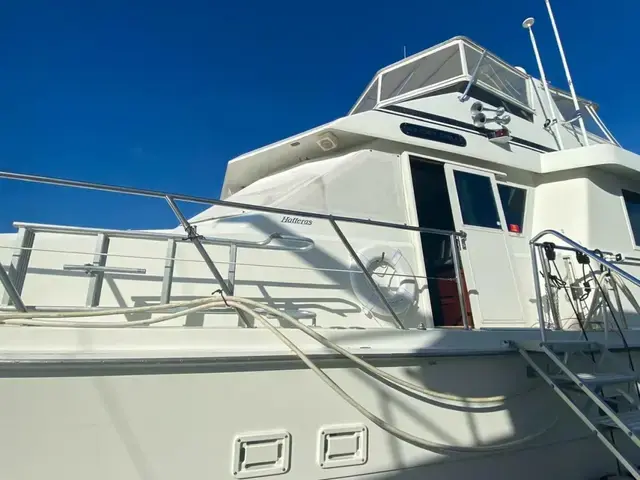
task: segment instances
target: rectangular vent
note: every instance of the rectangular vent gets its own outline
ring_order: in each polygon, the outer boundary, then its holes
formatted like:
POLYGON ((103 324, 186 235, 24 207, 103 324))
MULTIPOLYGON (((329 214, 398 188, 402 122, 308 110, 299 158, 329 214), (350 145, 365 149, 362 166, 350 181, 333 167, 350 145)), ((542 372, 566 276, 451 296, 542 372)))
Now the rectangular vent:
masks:
POLYGON ((281 431, 269 433, 247 434, 237 436, 234 441, 233 474, 235 478, 255 478, 270 475, 284 474, 289 470, 290 462, 290 445, 291 437, 288 432, 281 431))
POLYGON ((340 426, 326 427, 321 429, 318 448, 319 464, 322 468, 329 468, 360 465, 366 463, 368 455, 368 433, 367 428, 363 425, 349 425, 345 426, 340 426))

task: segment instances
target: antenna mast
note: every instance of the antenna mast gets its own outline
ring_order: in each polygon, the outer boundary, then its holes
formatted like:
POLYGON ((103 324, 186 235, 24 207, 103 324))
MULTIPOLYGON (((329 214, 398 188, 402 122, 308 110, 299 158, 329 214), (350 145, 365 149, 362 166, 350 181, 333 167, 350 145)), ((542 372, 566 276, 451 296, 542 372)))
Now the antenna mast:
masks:
POLYGON ((568 84, 576 112, 576 114, 583 137, 585 146, 589 145, 587 134, 583 119, 581 115, 580 106, 575 91, 562 45, 550 3, 550 0, 545 0, 545 1, 554 32, 559 50, 567 79, 568 84))
MULTIPOLYGON (((535 21, 533 17, 528 17, 522 24, 523 28, 528 30, 533 49, 535 55, 541 78, 548 102, 550 111, 550 117, 552 121, 558 144, 560 150, 565 149, 561 137, 559 127, 554 108, 554 104, 551 97, 545 73, 539 53, 532 27, 535 21)), ((535 86, 532 78, 532 84, 535 86)))

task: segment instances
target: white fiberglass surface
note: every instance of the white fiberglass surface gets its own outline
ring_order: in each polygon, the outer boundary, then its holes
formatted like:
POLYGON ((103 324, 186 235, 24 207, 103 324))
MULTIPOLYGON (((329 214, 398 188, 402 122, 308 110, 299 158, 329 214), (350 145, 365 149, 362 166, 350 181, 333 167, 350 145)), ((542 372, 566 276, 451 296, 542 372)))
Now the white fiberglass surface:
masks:
MULTIPOLYGON (((317 162, 311 162, 261 179, 237 192, 226 199, 228 201, 253 205, 276 206, 280 204, 292 194, 299 191, 314 180, 320 178, 350 159, 354 154, 349 154, 317 162)), ((213 206, 189 220, 193 222, 201 222, 212 218, 216 218, 243 213, 238 209, 225 206, 213 206)))

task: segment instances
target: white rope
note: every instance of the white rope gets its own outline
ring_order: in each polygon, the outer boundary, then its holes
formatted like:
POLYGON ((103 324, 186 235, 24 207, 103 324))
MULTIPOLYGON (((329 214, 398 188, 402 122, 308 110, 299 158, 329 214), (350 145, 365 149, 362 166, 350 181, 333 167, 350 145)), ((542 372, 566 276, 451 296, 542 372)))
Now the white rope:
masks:
MULTIPOLYGON (((306 356, 297 346, 275 327, 260 315, 243 304, 234 300, 232 296, 225 301, 230 305, 253 316, 275 335, 297 355, 317 376, 337 394, 370 421, 392 435, 406 442, 423 449, 465 453, 471 453, 494 452, 508 450, 529 442, 553 429, 558 421, 558 417, 547 427, 535 433, 510 442, 495 445, 475 446, 449 445, 435 442, 414 435, 390 424, 370 411, 348 394, 306 356)), ((289 316, 280 312, 283 317, 289 316)), ((297 320, 290 318, 295 322, 297 320)))
MULTIPOLYGON (((82 328, 123 328, 152 325, 200 311, 215 308, 229 308, 223 300, 217 300, 207 297, 200 299, 160 305, 102 310, 63 312, 12 312, 0 314, 0 322, 10 325, 49 327, 82 328), (63 320, 67 318, 90 317, 111 315, 160 311, 164 309, 172 309, 184 306, 184 310, 156 318, 121 322, 71 321, 63 320)), ((389 374, 369 363, 321 335, 311 328, 282 311, 249 299, 231 296, 226 298, 227 302, 232 301, 256 308, 286 321, 295 328, 299 329, 322 345, 347 358, 375 377, 433 399, 470 404, 493 404, 502 403, 509 399, 526 394, 540 386, 535 386, 507 396, 473 397, 463 397, 430 390, 389 374)))
POLYGON ((373 366, 334 343, 284 312, 248 299, 233 296, 221 299, 204 298, 192 301, 148 307, 136 307, 132 309, 116 309, 121 313, 127 312, 156 311, 162 308, 189 307, 178 312, 156 318, 126 322, 87 322, 56 320, 36 320, 32 317, 60 318, 72 316, 77 317, 99 316, 113 314, 113 310, 109 311, 75 312, 17 312, 0 316, 4 324, 39 326, 100 328, 116 328, 149 325, 162 322, 205 309, 216 308, 233 308, 246 313, 256 319, 297 355, 326 385, 370 421, 389 433, 407 442, 424 449, 466 453, 503 451, 526 443, 550 431, 558 421, 557 416, 551 425, 536 433, 507 443, 485 446, 472 446, 448 445, 430 441, 399 429, 372 413, 347 393, 329 377, 293 342, 261 315, 250 307, 258 308, 281 318, 310 336, 323 345, 346 357, 374 376, 415 391, 431 396, 470 403, 493 403, 507 398, 500 396, 475 399, 442 394, 428 390, 391 375, 373 366))

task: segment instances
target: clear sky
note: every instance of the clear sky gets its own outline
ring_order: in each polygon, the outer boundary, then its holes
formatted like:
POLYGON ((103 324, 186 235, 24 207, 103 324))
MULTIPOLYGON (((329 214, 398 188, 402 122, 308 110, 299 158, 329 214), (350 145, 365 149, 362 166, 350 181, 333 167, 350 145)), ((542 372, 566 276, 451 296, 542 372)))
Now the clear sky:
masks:
MULTIPOLYGON (((218 197, 227 161, 244 152, 342 116, 355 101, 376 70, 401 58, 405 45, 408 55, 459 34, 468 36, 507 61, 537 75, 537 67, 522 20, 528 16, 536 17, 535 32, 550 82, 565 89, 566 82, 543 0, 496 2, 460 0, 450 2, 351 0, 312 2, 296 1, 126 0, 4 0, 0 12, 0 169, 218 197)), ((588 1, 555 0, 553 5, 578 94, 599 103, 602 117, 624 147, 640 153, 638 119, 638 47, 636 27, 628 20, 640 14, 640 1, 628 0, 588 1)), ((157 200, 123 200, 116 196, 33 186, 0 180, 0 229, 6 231, 13 220, 130 228, 171 227, 175 222, 166 206, 157 200)))

